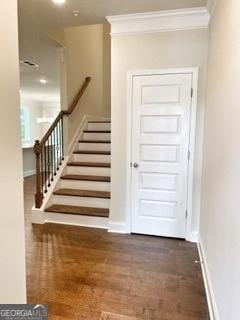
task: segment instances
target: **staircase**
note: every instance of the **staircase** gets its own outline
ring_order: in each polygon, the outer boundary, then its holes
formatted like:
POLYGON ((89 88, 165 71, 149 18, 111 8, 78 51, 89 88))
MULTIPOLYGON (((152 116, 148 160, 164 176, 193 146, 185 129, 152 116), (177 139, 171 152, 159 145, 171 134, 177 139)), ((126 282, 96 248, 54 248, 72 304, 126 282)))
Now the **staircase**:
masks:
POLYGON ((111 140, 111 125, 110 121, 88 121, 86 129, 82 133, 78 141, 72 154, 70 155, 68 163, 64 169, 60 178, 54 189, 45 209, 46 214, 54 214, 68 216, 78 216, 94 218, 101 218, 107 221, 109 216, 110 196, 110 172, 111 140))

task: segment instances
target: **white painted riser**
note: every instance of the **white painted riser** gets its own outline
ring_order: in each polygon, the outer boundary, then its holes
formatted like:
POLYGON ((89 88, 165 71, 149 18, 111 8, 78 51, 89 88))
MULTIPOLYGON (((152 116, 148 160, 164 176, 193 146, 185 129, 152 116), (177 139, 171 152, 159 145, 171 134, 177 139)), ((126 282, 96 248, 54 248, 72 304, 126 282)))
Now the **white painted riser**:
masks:
POLYGON ((110 155, 104 155, 82 154, 75 154, 71 157, 71 161, 78 162, 95 162, 106 163, 110 163, 110 155))
POLYGON ((110 141, 111 139, 111 134, 109 133, 83 133, 83 139, 86 140, 93 140, 102 141, 100 140, 105 141, 110 141))
POLYGON ((102 131, 107 131, 109 130, 110 132, 111 128, 111 123, 90 123, 92 122, 88 123, 88 130, 92 130, 97 131, 97 130, 102 131))
POLYGON ((78 150, 99 151, 110 151, 111 149, 111 145, 108 143, 78 143, 78 150))
POLYGON ((100 191, 110 191, 110 183, 108 182, 87 181, 68 180, 66 180, 62 179, 58 184, 56 188, 56 190, 60 188, 75 189, 85 190, 100 191))
POLYGON ((106 176, 110 176, 110 168, 106 168, 92 167, 84 167, 68 166, 67 170, 67 174, 86 175, 106 176))
MULTIPOLYGON (((81 226, 96 228, 108 229, 109 225, 109 223, 108 218, 96 217, 85 216, 77 215, 73 215, 67 214, 65 215, 61 213, 50 213, 46 212, 45 214, 44 212, 44 217, 45 223, 48 222, 52 223, 63 224, 81 226)), ((44 222, 39 222, 42 223, 44 222)))
POLYGON ((79 197, 65 196, 53 195, 52 199, 51 200, 51 204, 67 205, 78 206, 88 207, 105 208, 109 208, 110 206, 110 199, 104 199, 106 198, 100 199, 102 198, 79 197))

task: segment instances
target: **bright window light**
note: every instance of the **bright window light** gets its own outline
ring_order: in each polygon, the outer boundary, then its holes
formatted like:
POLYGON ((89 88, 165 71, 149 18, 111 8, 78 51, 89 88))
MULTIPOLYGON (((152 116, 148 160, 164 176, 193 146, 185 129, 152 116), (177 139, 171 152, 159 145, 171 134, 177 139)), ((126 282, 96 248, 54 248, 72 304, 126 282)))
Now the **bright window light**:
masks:
POLYGON ((44 117, 42 118, 37 118, 37 123, 40 124, 45 124, 52 123, 54 119, 55 118, 50 118, 44 117))

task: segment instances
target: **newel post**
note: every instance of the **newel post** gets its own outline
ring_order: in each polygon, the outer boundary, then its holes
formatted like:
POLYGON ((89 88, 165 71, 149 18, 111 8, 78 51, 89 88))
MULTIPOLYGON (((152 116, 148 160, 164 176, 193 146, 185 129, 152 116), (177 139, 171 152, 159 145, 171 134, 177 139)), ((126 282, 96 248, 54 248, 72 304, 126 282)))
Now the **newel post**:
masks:
POLYGON ((34 152, 36 156, 36 187, 35 202, 35 206, 36 208, 40 208, 42 204, 43 198, 42 188, 41 183, 41 175, 40 162, 41 146, 40 141, 36 139, 34 147, 34 152))

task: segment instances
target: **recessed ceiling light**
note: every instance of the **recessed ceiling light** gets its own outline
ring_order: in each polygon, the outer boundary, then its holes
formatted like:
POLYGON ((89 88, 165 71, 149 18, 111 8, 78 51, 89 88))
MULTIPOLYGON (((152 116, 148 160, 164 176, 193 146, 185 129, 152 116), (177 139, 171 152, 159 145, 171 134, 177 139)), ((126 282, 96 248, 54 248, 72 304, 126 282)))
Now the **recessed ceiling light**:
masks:
POLYGON ((56 4, 61 5, 65 3, 66 0, 51 0, 56 4))
POLYGON ((45 79, 40 79, 40 83, 45 84, 47 83, 47 80, 45 79))

